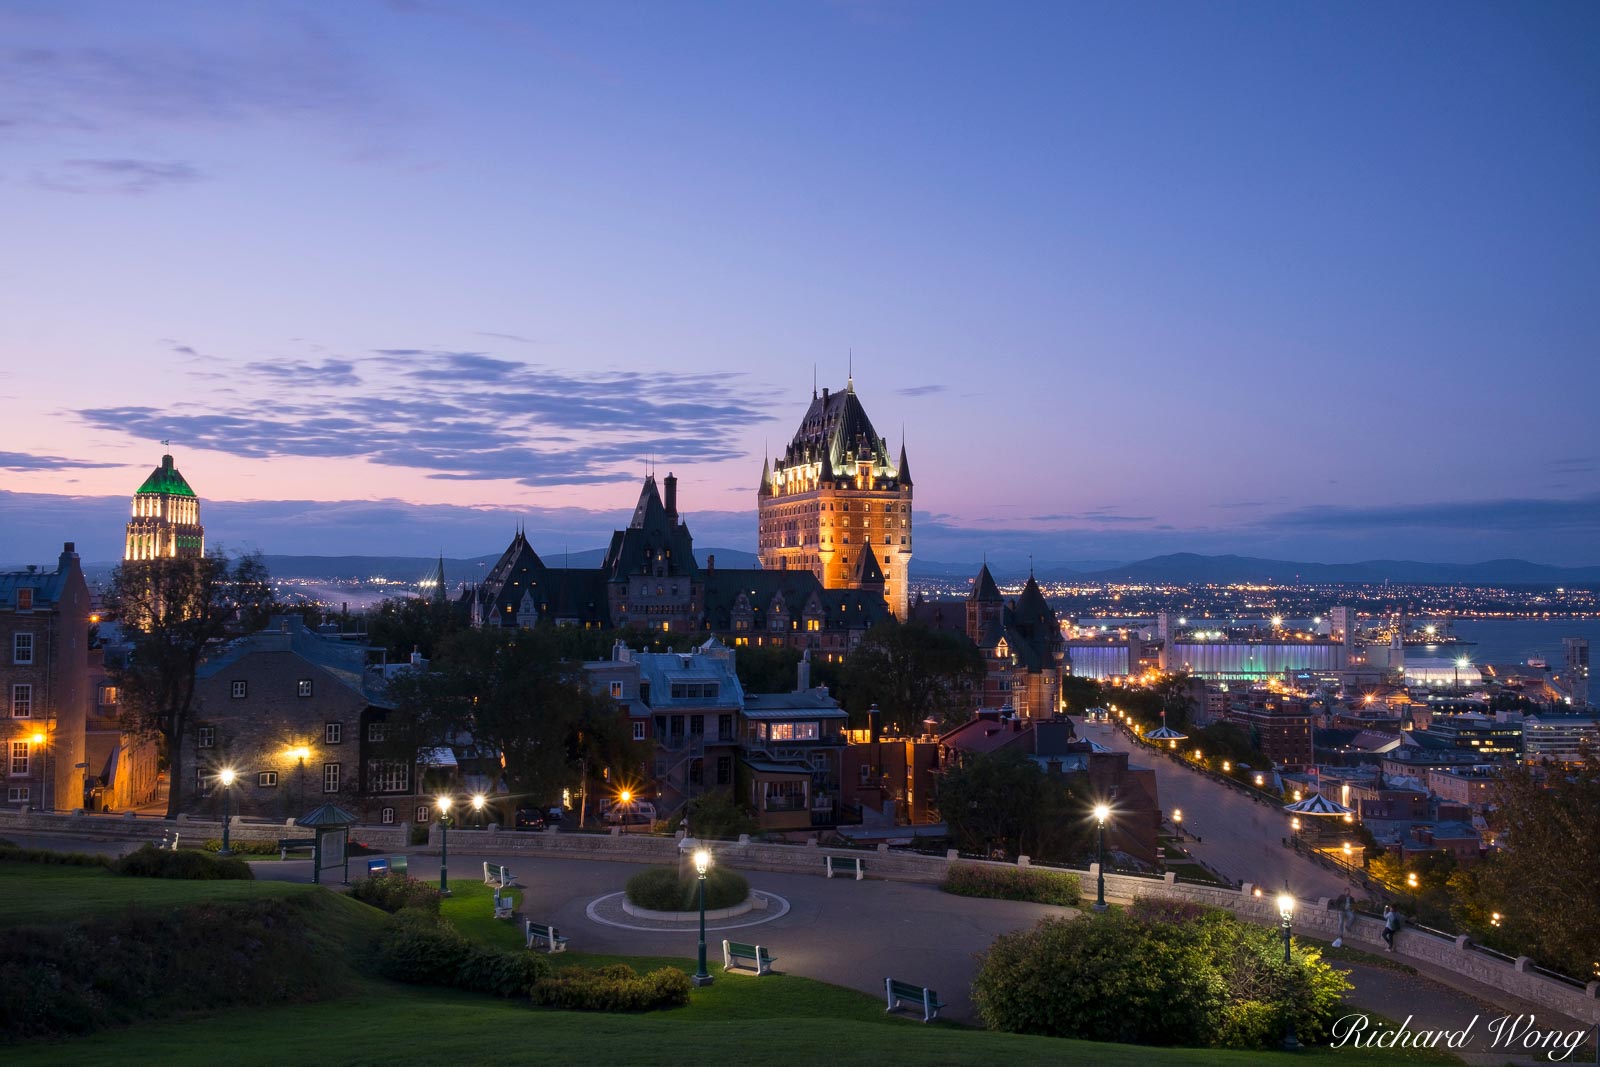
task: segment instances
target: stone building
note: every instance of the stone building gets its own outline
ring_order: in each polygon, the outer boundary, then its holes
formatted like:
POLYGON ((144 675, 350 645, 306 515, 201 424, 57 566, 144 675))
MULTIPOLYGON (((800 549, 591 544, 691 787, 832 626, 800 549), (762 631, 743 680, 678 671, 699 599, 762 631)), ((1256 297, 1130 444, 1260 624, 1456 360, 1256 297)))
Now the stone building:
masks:
POLYGON ((988 708, 1010 705, 1016 714, 1028 718, 1052 718, 1061 710, 1061 678, 1067 668, 1065 647, 1057 615, 1049 606, 1032 574, 1018 597, 1008 604, 1002 597, 985 563, 968 597, 966 633, 982 652, 986 666, 986 681, 980 704, 988 708))
POLYGON ((764 465, 758 493, 758 545, 762 567, 767 570, 805 570, 815 575, 826 590, 861 589, 881 576, 884 596, 894 616, 905 621, 909 612, 909 568, 913 552, 912 523, 913 484, 903 441, 897 462, 889 454, 887 440, 878 436, 855 392, 851 378, 844 392, 816 394, 785 452, 764 465))
POLYGON ((168 453, 136 491, 132 499, 131 517, 127 525, 124 560, 131 561, 161 558, 192 558, 204 555, 204 529, 200 522, 199 499, 175 466, 173 457, 168 453))
POLYGON ((90 697, 88 639, 90 598, 74 543, 66 542, 53 572, 34 567, 0 574, 0 716, 0 744, 4 744, 4 802, 10 806, 70 810, 84 806, 84 778, 79 766, 84 763, 85 718, 90 697))

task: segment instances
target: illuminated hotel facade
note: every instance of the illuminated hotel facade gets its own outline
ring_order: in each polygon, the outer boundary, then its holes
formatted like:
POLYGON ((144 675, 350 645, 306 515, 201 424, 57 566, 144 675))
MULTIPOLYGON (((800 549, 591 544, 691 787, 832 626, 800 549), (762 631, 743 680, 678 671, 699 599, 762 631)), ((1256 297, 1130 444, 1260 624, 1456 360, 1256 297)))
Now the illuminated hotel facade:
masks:
POLYGON ((196 558, 204 555, 204 529, 200 522, 198 497, 174 465, 173 457, 168 453, 132 497, 131 518, 127 525, 124 561, 138 561, 165 558, 196 558))
POLYGON ((826 590, 875 587, 880 569, 883 594, 893 615, 904 621, 909 614, 909 567, 912 555, 912 483, 903 441, 897 463, 889 457, 887 441, 877 435, 854 390, 852 377, 845 391, 816 393, 795 435, 782 454, 764 465, 758 495, 758 544, 762 569, 812 571, 826 590))

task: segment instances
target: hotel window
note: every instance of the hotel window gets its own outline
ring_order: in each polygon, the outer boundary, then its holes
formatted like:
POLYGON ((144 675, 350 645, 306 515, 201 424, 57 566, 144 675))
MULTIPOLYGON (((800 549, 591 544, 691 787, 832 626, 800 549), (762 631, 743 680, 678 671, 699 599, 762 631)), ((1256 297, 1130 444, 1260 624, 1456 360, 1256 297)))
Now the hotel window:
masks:
POLYGON ((32 688, 31 684, 14 684, 12 688, 11 701, 11 717, 16 718, 31 718, 32 688))
POLYGON ((340 779, 341 763, 324 763, 323 774, 323 792, 328 793, 338 793, 340 786, 340 779))
POLYGON ((215 728, 207 726, 197 727, 197 747, 202 749, 215 747, 215 728))
POLYGON ((331 745, 342 743, 342 724, 335 722, 325 723, 325 743, 331 745))
POLYGON ((385 807, 381 809, 380 818, 381 824, 386 825, 391 825, 395 822, 396 814, 396 809, 392 807, 385 807))
POLYGON ((297 681, 297 696, 301 698, 310 698, 313 694, 313 685, 311 679, 301 679, 297 681))
POLYGON ((258 787, 276 787, 278 784, 278 772, 274 771, 264 771, 258 773, 258 787))
POLYGON ((11 747, 10 774, 14 776, 25 776, 29 773, 30 753, 30 747, 28 742, 13 742, 11 747))
POLYGON ((34 635, 30 632, 14 633, 13 644, 13 664, 31 664, 34 660, 34 635))
POLYGON ((234 699, 241 699, 246 698, 248 689, 248 683, 243 680, 235 680, 231 682, 231 697, 234 699))
POLYGON ((386 741, 386 724, 382 723, 374 722, 368 724, 367 739, 369 742, 378 743, 386 741))
POLYGON ((642 741, 646 739, 646 723, 642 720, 632 722, 632 736, 634 741, 642 741))

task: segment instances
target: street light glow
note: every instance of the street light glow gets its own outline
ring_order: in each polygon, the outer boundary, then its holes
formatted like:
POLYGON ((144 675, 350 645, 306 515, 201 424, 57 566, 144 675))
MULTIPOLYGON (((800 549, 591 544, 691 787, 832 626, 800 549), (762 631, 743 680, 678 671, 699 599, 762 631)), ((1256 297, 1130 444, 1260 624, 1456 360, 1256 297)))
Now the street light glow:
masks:
POLYGON ((632 800, 632 795, 631 790, 623 789, 619 792, 618 797, 619 801, 624 804, 629 804, 632 800))
POLYGON ((693 855, 693 860, 697 871, 700 876, 705 876, 711 864, 712 857, 710 851, 702 848, 695 851, 693 855))
POLYGON ((1093 814, 1096 820, 1103 824, 1108 817, 1110 810, 1108 806, 1104 803, 1095 805, 1093 810, 1093 814))
POLYGON ((436 799, 436 806, 441 813, 447 813, 451 806, 451 800, 449 796, 445 795, 439 795, 436 799))
POLYGON ((218 776, 219 780, 224 787, 230 787, 235 780, 236 776, 235 770, 231 768, 224 768, 219 771, 218 776))
POLYGON ((1286 922, 1292 917, 1295 904, 1295 898, 1287 893, 1282 893, 1277 898, 1277 904, 1281 915, 1286 922))
POLYGON ((473 810, 481 812, 486 802, 486 798, 484 794, 474 794, 471 800, 473 810))

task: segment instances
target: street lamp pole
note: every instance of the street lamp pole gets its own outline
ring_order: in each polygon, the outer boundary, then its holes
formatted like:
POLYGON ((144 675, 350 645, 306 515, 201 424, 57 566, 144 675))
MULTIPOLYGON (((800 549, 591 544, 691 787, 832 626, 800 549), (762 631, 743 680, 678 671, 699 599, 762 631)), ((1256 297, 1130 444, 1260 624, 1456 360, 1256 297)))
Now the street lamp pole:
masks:
POLYGON ((218 773, 218 778, 223 788, 223 810, 222 843, 218 855, 229 856, 233 855, 230 844, 231 810, 230 804, 231 788, 237 773, 231 768, 224 768, 218 773))
MULTIPOLYGON (((1295 899, 1285 892, 1277 898, 1280 914, 1285 966, 1291 965, 1291 930, 1295 899)), ((1292 1002, 1286 997, 1287 1033, 1283 1043, 1283 1049, 1291 1051, 1299 1049, 1300 1045, 1297 1039, 1294 1022, 1294 1007, 1292 1002)))
POLYGON ((692 978, 694 986, 709 986, 713 980, 708 971, 706 944, 706 920, 705 889, 707 873, 711 863, 711 853, 702 847, 694 853, 694 861, 698 876, 699 929, 697 972, 692 978))
POLYGON ((1110 808, 1104 804, 1095 805, 1094 812, 1097 823, 1097 897, 1096 902, 1093 906, 1095 911, 1105 911, 1107 907, 1105 896, 1104 853, 1104 832, 1105 824, 1110 808))
POLYGON ((448 875, 447 871, 448 859, 448 829, 451 806, 451 798, 447 795, 440 795, 435 801, 440 812, 441 844, 440 895, 446 897, 451 895, 448 885, 448 875))

